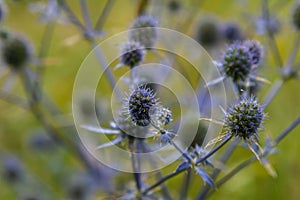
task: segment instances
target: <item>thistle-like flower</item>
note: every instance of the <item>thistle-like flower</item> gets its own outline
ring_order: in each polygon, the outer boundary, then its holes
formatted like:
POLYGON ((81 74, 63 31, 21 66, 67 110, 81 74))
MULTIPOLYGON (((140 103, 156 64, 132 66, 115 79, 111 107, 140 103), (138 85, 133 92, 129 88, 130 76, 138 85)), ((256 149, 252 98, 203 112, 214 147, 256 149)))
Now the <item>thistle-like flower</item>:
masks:
POLYGON ((170 110, 162 106, 154 106, 156 107, 152 107, 151 111, 150 109, 151 124, 156 127, 160 129, 161 129, 165 126, 169 124, 172 120, 172 114, 170 110))
POLYGON ((129 117, 135 125, 140 126, 147 126, 149 125, 151 121, 150 110, 152 108, 158 104, 158 100, 155 97, 155 95, 150 89, 143 86, 141 86, 137 88, 130 94, 127 104, 128 102, 128 109, 129 117))
POLYGON ((142 15, 144 16, 140 16, 137 18, 135 20, 132 24, 130 28, 134 30, 130 30, 129 35, 130 40, 137 41, 147 49, 153 47, 157 39, 157 32, 154 28, 158 26, 158 22, 156 18, 150 15, 142 15))
POLYGON ((232 78, 233 82, 237 83, 240 81, 245 81, 249 74, 250 74, 251 70, 252 63, 251 62, 251 54, 241 43, 237 42, 235 42, 227 47, 225 54, 222 60, 222 67, 223 71, 225 74, 225 76, 232 78))
POLYGON ((133 41, 129 41, 121 46, 121 50, 120 63, 124 65, 126 65, 132 68, 136 66, 141 62, 143 61, 145 52, 144 49, 144 47, 137 42, 133 41))
POLYGON ((250 60, 253 66, 254 65, 259 65, 262 61, 264 54, 264 50, 262 45, 258 41, 254 40, 248 40, 244 42, 243 41, 243 45, 250 54, 250 60))
POLYGON ((29 62, 32 56, 32 49, 27 41, 23 37, 7 33, 8 34, 1 34, 2 36, 7 35, 3 38, 1 38, 1 46, 2 58, 3 62, 13 69, 14 70, 19 70, 29 62))
POLYGON ((238 103, 229 108, 229 110, 225 118, 225 130, 228 134, 242 138, 246 140, 253 136, 256 137, 260 128, 265 117, 264 111, 262 106, 258 104, 258 103, 255 97, 245 98, 244 96, 238 103))

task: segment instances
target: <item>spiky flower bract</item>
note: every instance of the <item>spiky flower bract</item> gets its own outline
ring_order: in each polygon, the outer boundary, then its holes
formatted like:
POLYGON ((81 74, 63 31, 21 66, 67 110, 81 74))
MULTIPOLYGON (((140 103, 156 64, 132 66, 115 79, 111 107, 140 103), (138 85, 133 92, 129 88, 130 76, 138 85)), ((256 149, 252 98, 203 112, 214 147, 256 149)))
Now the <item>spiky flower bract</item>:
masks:
POLYGON ((157 32, 154 28, 158 26, 158 22, 156 18, 150 15, 144 15, 137 17, 132 24, 130 28, 135 30, 130 30, 129 35, 130 40, 136 41, 148 49, 149 48, 153 47, 157 39, 157 32))
POLYGON ((246 140, 253 136, 257 136, 259 129, 260 128, 265 117, 264 111, 263 107, 259 104, 258 103, 256 98, 252 96, 252 97, 248 98, 244 97, 237 103, 230 107, 228 113, 226 114, 224 126, 225 126, 225 131, 230 135, 242 138, 246 140))
POLYGON ((158 104, 157 100, 155 97, 155 95, 150 89, 143 86, 141 86, 137 88, 130 94, 128 101, 128 108, 129 116, 133 123, 138 126, 148 126, 150 123, 151 118, 150 115, 150 109, 158 104))
POLYGON ((298 3, 295 7, 292 14, 292 19, 293 23, 297 30, 299 30, 300 28, 300 3, 298 3))
POLYGON ((1 45, 2 58, 3 62, 13 69, 14 70, 18 70, 20 69, 28 63, 31 58, 32 54, 32 51, 30 46, 28 42, 23 37, 16 35, 8 33, 6 37, 2 38, 1 45))
POLYGON ((121 50, 120 63, 123 63, 121 64, 126 65, 132 68, 136 66, 141 62, 143 61, 145 52, 144 51, 144 47, 137 42, 133 41, 129 41, 121 46, 121 50))
POLYGON ((250 73, 252 64, 250 59, 251 57, 250 52, 239 42, 235 42, 227 47, 222 61, 222 65, 223 71, 227 77, 231 77, 234 83, 235 82, 236 83, 240 81, 245 81, 248 76, 250 73))
POLYGON ((200 23, 196 33, 196 39, 201 45, 206 46, 212 46, 216 45, 219 41, 221 37, 220 31, 217 23, 212 20, 207 21, 203 22, 200 23))
POLYGON ((264 52, 263 46, 261 45, 259 41, 253 40, 248 40, 244 42, 243 43, 243 44, 246 49, 250 54, 250 60, 252 64, 252 65, 256 65, 260 64, 263 58, 264 52))

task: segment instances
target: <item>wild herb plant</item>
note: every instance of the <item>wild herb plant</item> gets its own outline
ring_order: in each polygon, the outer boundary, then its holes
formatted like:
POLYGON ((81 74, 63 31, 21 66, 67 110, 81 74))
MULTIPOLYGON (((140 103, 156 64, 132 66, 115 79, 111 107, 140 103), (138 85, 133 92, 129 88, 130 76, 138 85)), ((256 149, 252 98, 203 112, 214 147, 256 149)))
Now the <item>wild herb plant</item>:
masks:
MULTIPOLYGON (((14 13, 7 8, 20 2, 9 3, 6 7, 6 1, 0 1, 0 21, 1 63, 4 69, 9 71, 3 82, 0 94, 1 99, 20 107, 26 111, 31 112, 48 136, 43 138, 39 132, 30 144, 39 151, 46 151, 56 145, 64 148, 83 168, 82 176, 72 179, 73 174, 79 174, 79 166, 67 172, 70 184, 56 193, 44 186, 14 157, 1 148, 3 178, 15 189, 18 199, 57 199, 61 198, 82 199, 205 199, 221 190, 223 185, 248 166, 256 161, 274 178, 281 175, 276 172, 276 165, 269 156, 277 152, 277 145, 300 124, 300 116, 290 123, 283 132, 278 131, 275 138, 268 137, 264 126, 272 122, 273 116, 267 113, 269 105, 287 82, 297 79, 300 68, 297 63, 297 55, 300 43, 299 33, 300 23, 300 5, 295 3, 290 19, 291 23, 290 27, 295 29, 296 38, 289 56, 282 56, 276 41, 276 34, 281 30, 277 16, 272 13, 268 0, 262 0, 260 4, 261 12, 250 27, 265 38, 264 42, 244 32, 237 23, 229 22, 219 23, 209 18, 197 20, 198 12, 201 12, 202 1, 186 1, 172 0, 159 2, 143 0, 138 1, 133 19, 129 22, 126 36, 122 43, 116 41, 118 58, 109 64, 105 53, 116 49, 101 49, 98 45, 107 37, 104 25, 114 8, 115 0, 107 0, 97 19, 93 19, 89 6, 90 2, 83 0, 78 1, 79 12, 67 0, 49 0, 45 2, 28 2, 30 11, 40 13, 40 21, 45 24, 45 29, 38 49, 22 35, 5 25, 6 16, 14 13), (85 124, 65 123, 60 116, 66 115, 51 98, 43 86, 47 72, 46 62, 57 23, 67 24, 76 28, 81 37, 91 48, 104 75, 105 84, 99 86, 100 94, 94 99, 82 99, 83 103, 79 105, 80 111, 74 110, 85 118, 85 124), (207 49, 220 76, 213 74, 207 82, 193 73, 178 55, 163 51, 156 46, 161 38, 161 27, 172 27, 178 31, 188 34, 207 49), (156 84, 154 79, 166 81, 177 77, 158 69, 154 77, 148 78, 147 73, 141 74, 144 65, 154 60, 182 74, 196 94, 201 115, 197 115, 197 130, 195 134, 187 133, 180 133, 180 123, 185 120, 185 125, 189 128, 189 119, 196 117, 190 113, 183 116, 173 97, 168 92, 166 97, 160 84, 156 84), (130 166, 130 174, 114 171, 104 166, 91 151, 105 155, 113 147, 118 148, 127 153, 130 166), (228 93, 228 107, 221 107, 219 99, 212 99, 209 90, 221 84, 224 84, 228 93), (228 161, 234 152, 243 151, 242 147, 253 155, 241 163, 227 169, 232 164, 228 161), (270 81, 267 75, 262 76, 260 71, 267 67, 278 68, 277 81, 270 81), (90 150, 84 138, 75 134, 83 130, 87 134, 91 134, 95 141, 89 141, 96 147, 90 150), (14 91, 15 79, 20 79, 27 97, 23 97, 14 91), (221 126, 220 130, 206 137, 210 124, 221 126), (213 118, 210 108, 219 109, 222 114, 221 118, 213 118), (98 127, 91 123, 90 114, 95 112, 98 122, 98 127), (157 160, 170 164, 172 168, 160 169, 157 160), (105 99, 116 98, 111 107, 104 105, 105 99), (96 144, 98 135, 104 136, 108 142, 96 144), (166 157, 155 152, 163 147, 166 153, 172 149, 166 157), (189 138, 191 142, 176 140, 180 134, 189 138), (113 185, 124 176, 127 184, 113 185), (266 87, 268 90, 263 99, 261 91, 266 87), (152 170, 144 170, 146 160, 152 170), (117 74, 125 71, 128 76, 121 77, 117 74), (270 62, 266 55, 273 56, 274 63, 270 62), (192 26, 196 27, 194 33, 187 31, 192 26), (175 187, 167 183, 176 179, 175 187), (187 6, 195 7, 187 13, 187 6), (39 188, 42 194, 35 192, 34 188, 39 188), (182 181, 178 181, 177 176, 182 176, 182 181), (167 13, 165 17, 160 9, 167 13), (171 19, 166 19, 169 13, 171 19), (108 110, 103 107, 112 108, 108 110)), ((120 155, 108 154, 109 160, 118 161, 120 155)), ((77 42, 78 38, 74 37, 71 42, 77 42)), ((175 44, 181 41, 172 41, 170 45, 175 44)), ((193 52, 196 58, 200 52, 193 52)), ((123 163, 117 163, 122 167, 123 163)))

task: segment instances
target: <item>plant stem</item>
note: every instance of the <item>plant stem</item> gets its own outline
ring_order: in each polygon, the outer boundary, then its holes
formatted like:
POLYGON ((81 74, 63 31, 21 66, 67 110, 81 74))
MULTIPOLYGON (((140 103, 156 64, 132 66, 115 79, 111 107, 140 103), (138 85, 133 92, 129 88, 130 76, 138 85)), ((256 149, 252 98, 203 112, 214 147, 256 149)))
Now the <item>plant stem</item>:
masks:
MULTIPOLYGON (((220 159, 220 161, 218 161, 222 164, 225 164, 228 160, 230 156, 231 156, 233 152, 236 148, 240 141, 240 140, 241 139, 237 138, 228 146, 225 152, 220 159)), ((212 187, 208 184, 206 185, 205 185, 203 189, 199 192, 197 199, 200 200, 205 199, 207 195, 211 188, 212 187)), ((221 171, 220 169, 216 168, 213 172, 211 176, 212 179, 216 179, 219 174, 221 171)))
POLYGON ((275 60, 281 69, 283 67, 283 63, 280 52, 275 39, 274 34, 271 28, 270 21, 271 18, 269 8, 268 0, 262 0, 262 15, 264 19, 267 23, 267 34, 270 47, 271 50, 273 54, 273 56, 275 60))
POLYGON ((107 18, 115 2, 115 0, 107 0, 105 5, 98 19, 94 28, 96 30, 100 30, 102 29, 107 18))
POLYGON ((198 164, 206 160, 210 157, 222 147, 233 137, 231 136, 229 136, 225 139, 212 150, 207 154, 198 160, 197 160, 195 164, 197 165, 198 164))
MULTIPOLYGON (((171 200, 172 199, 166 186, 163 182, 161 185, 161 189, 162 193, 164 199, 169 200, 171 200)), ((142 140, 141 143, 142 152, 144 153, 148 153, 149 152, 149 148, 147 144, 146 144, 144 140, 142 140)), ((149 161, 153 168, 157 168, 156 162, 151 155, 149 158, 149 161)), ((155 171, 157 181, 161 179, 162 179, 162 175, 160 171, 161 170, 156 170, 158 171, 155 171)))
POLYGON ((185 169, 181 169, 171 173, 165 176, 160 180, 144 190, 142 193, 144 195, 145 195, 149 192, 162 184, 166 181, 174 177, 187 170, 187 168, 183 168, 185 169))
MULTIPOLYGON (((241 163, 222 178, 216 183, 216 186, 219 187, 221 186, 229 180, 239 172, 257 160, 256 157, 257 156, 252 156, 252 157, 246 160, 241 163)), ((298 116, 282 133, 278 135, 274 141, 274 142, 273 146, 275 147, 276 146, 293 130, 300 124, 300 116, 298 116)), ((267 156, 269 154, 263 153, 262 157, 263 156, 267 156)))
POLYGON ((188 170, 187 168, 187 173, 185 175, 184 180, 182 184, 182 188, 180 194, 180 198, 178 199, 182 200, 186 200, 188 196, 188 194, 191 178, 191 172, 192 172, 190 168, 188 170))

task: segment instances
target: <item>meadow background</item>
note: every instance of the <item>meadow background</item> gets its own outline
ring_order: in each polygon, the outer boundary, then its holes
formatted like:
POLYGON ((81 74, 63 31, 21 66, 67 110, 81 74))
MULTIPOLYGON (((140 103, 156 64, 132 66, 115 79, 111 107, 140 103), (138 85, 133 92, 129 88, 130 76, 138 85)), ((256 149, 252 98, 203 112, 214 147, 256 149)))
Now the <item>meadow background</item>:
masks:
MULTIPOLYGON (((76 192, 89 193, 87 196, 83 195, 81 199, 102 199, 107 191, 112 191, 132 183, 132 177, 128 174, 107 170, 112 174, 110 182, 103 178, 103 187, 94 188, 83 167, 74 157, 71 153, 53 143, 47 136, 44 130, 30 112, 0 99, 0 199, 77 199, 76 192), (19 168, 17 176, 22 178, 13 181, 6 179, 7 165, 19 168)), ((238 24, 247 38, 259 40, 266 48, 266 59, 260 74, 272 82, 278 78, 280 71, 271 54, 266 40, 266 36, 257 34, 253 22, 261 13, 261 1, 239 0, 202 0, 200 4, 197 0, 181 1, 179 11, 172 13, 168 7, 169 0, 151 0, 147 11, 151 14, 157 13, 158 7, 163 11, 161 25, 168 28, 173 28, 193 37, 199 20, 209 17, 213 17, 220 23, 233 22, 238 24), (187 28, 177 26, 178 21, 175 15, 187 16, 189 12, 194 12, 191 22, 187 28)), ((299 185, 300 181, 300 133, 300 127, 297 127, 278 147, 278 152, 270 157, 270 161, 278 173, 278 179, 271 178, 258 162, 243 170, 212 195, 210 199, 299 199, 300 195, 299 185)), ((45 73, 43 83, 43 89, 66 115, 60 116, 67 124, 72 122, 72 89, 76 73, 87 54, 91 51, 91 45, 85 40, 80 32, 70 23, 63 24, 55 23, 54 31, 48 55, 45 59, 45 73)), ((262 139, 268 133, 273 139, 292 122, 300 113, 300 85, 299 80, 291 80, 286 83, 267 109, 268 117, 262 139)), ((44 1, 6 0, 8 13, 0 26, 23 34, 31 41, 37 53, 40 46, 44 31, 47 25, 38 21, 40 14, 29 12, 30 4, 44 1)), ((270 10, 280 20, 280 30, 276 37, 280 53, 284 59, 289 55, 295 38, 300 34, 292 25, 291 14, 295 1, 269 0, 270 10)), ((103 27, 104 36, 99 41, 127 29, 130 23, 136 16, 140 0, 115 0, 103 27)), ((105 0, 89 0, 88 4, 91 17, 94 24, 106 2, 105 0)), ((242 148, 238 148, 229 161, 231 167, 252 155, 242 148)), ((191 186, 190 197, 195 196, 203 182, 195 174, 191 186)), ((183 176, 178 176, 167 183, 176 197, 177 187, 183 176)), ((19 79, 17 79, 12 91, 15 95, 26 96, 19 79)), ((75 1, 67 1, 80 19, 81 19, 79 3, 75 1)), ((258 99, 262 99, 271 85, 264 85, 258 99)), ((175 168, 171 166, 163 170, 167 172, 175 168)), ((0 80, 0 86, 4 81, 3 76, 0 80)), ((295 63, 300 61, 299 53, 295 63)), ((71 137, 76 138, 78 134, 74 133, 71 137)), ((9 74, 9 70, 5 73, 9 74)))

